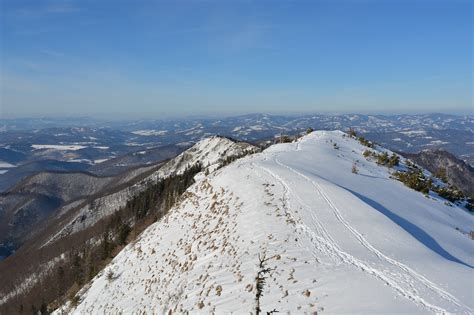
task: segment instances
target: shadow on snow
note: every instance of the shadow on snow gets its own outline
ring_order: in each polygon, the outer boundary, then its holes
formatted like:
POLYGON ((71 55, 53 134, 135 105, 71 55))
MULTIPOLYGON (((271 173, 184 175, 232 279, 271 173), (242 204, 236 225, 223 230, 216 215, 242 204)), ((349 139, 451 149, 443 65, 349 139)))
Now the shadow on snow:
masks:
POLYGON ((347 188, 339 186, 345 189, 363 201, 368 204, 391 220, 402 228, 406 231, 416 239, 428 248, 444 258, 453 262, 461 264, 470 268, 474 268, 474 267, 464 262, 457 258, 452 255, 447 251, 432 237, 422 229, 416 225, 401 217, 391 211, 379 203, 369 198, 347 188))

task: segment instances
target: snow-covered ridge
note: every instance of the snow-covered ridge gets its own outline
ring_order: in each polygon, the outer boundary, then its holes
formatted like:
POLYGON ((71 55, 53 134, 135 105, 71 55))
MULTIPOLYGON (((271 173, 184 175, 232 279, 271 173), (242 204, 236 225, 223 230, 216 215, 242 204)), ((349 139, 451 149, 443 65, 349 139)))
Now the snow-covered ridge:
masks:
POLYGON ((469 314, 473 312, 472 283, 474 259, 474 243, 463 231, 474 230, 473 216, 456 206, 451 207, 435 196, 426 197, 391 178, 389 169, 363 157, 364 146, 342 133, 317 131, 293 143, 275 145, 262 152, 239 160, 203 178, 188 189, 181 202, 162 220, 149 227, 136 242, 130 244, 81 292, 79 305, 75 308, 63 307, 56 313, 158 313, 177 312, 256 313, 256 279, 260 257, 266 256, 266 267, 270 268, 260 301, 262 313, 272 311, 299 313, 450 313, 469 314), (351 166, 355 163, 359 174, 351 173, 351 166))
POLYGON ((260 150, 256 147, 244 142, 236 142, 224 137, 218 136, 213 136, 201 140, 189 149, 170 161, 162 167, 159 171, 151 176, 154 180, 175 174, 181 174, 187 168, 195 165, 199 163, 205 168, 210 168, 210 172, 218 167, 227 157, 240 156, 249 153, 254 153, 260 150))
POLYGON ((203 139, 187 150, 169 161, 155 172, 134 185, 106 195, 97 199, 92 203, 88 203, 78 211, 76 215, 63 225, 55 235, 43 245, 51 244, 58 239, 84 229, 94 224, 104 217, 113 213, 125 205, 130 198, 145 189, 150 182, 155 182, 159 180, 175 174, 180 174, 190 167, 194 166, 199 163, 205 168, 207 168, 211 171, 219 167, 225 158, 238 156, 259 151, 258 148, 247 143, 233 141, 224 137, 217 136, 213 136, 208 138, 203 139))

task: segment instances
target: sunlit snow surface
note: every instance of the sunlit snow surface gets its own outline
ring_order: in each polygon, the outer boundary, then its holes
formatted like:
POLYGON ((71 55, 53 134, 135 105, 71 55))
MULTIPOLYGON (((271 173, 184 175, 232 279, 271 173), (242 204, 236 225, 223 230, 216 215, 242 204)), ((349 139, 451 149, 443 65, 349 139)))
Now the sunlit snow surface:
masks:
POLYGON ((473 289, 474 241, 465 233, 474 230, 474 218, 462 209, 445 205, 443 200, 425 196, 390 178, 389 169, 367 160, 361 154, 366 148, 339 132, 320 131, 306 136, 296 143, 274 145, 263 152, 240 160, 201 179, 186 192, 181 202, 164 219, 148 228, 135 243, 128 245, 113 261, 81 294, 80 303, 74 310, 64 306, 62 310, 79 314, 92 313, 166 313, 170 308, 173 312, 210 313, 255 313, 255 280, 258 270, 258 255, 267 255, 267 267, 272 268, 264 287, 261 305, 263 313, 273 310, 295 313, 455 313, 467 314, 473 312, 473 289), (357 164, 359 175, 351 172, 353 163, 357 164), (340 148, 334 150, 333 142, 340 148))

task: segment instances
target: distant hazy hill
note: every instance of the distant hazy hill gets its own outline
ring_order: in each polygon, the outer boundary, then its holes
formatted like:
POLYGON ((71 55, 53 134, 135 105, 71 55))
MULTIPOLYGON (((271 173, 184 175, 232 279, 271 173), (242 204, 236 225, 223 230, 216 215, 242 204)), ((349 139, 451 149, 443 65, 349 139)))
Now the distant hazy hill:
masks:
POLYGON ((55 160, 46 159, 44 160, 34 161, 19 165, 13 168, 9 168, 6 173, 0 175, 0 192, 4 191, 19 182, 23 179, 27 177, 35 174, 42 171, 69 171, 73 172, 78 171, 84 171, 90 166, 82 163, 71 162, 67 162, 55 160))

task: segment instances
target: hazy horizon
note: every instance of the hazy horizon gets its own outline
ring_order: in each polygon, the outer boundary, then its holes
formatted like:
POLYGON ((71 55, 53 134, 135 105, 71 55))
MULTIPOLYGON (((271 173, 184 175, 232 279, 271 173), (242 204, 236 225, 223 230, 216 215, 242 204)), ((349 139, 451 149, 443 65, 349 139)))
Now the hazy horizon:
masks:
POLYGON ((384 116, 407 115, 442 114, 458 116, 474 116, 474 111, 470 110, 448 110, 444 111, 415 111, 411 112, 403 111, 361 111, 357 112, 351 111, 328 111, 286 112, 251 112, 233 113, 193 114, 195 113, 185 114, 157 113, 127 113, 115 115, 110 113, 96 113, 60 115, 31 115, 9 116, 3 115, 0 119, 6 120, 27 119, 79 119, 94 119, 108 121, 144 120, 176 119, 177 120, 181 119, 185 120, 190 119, 210 119, 229 118, 250 115, 288 116, 332 115, 380 115, 384 116))

